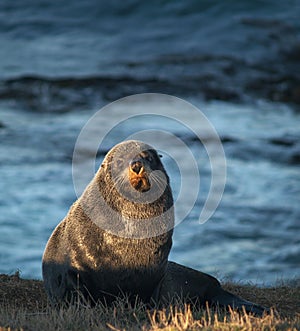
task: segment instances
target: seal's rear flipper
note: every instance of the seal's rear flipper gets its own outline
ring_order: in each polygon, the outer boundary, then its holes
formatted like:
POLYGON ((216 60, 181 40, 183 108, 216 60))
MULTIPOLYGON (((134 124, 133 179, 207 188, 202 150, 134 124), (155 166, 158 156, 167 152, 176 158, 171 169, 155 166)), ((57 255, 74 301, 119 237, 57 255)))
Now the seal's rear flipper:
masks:
POLYGON ((209 275, 173 262, 169 261, 165 275, 154 294, 153 299, 164 304, 170 303, 170 299, 175 297, 186 298, 191 303, 205 307, 207 302, 211 306, 223 307, 227 309, 229 306, 233 309, 241 311, 245 310, 246 312, 261 316, 266 312, 266 314, 269 310, 256 304, 245 300, 223 289, 217 279, 209 275))
POLYGON ((210 299, 210 304, 214 306, 223 307, 227 308, 230 307, 235 310, 239 310, 240 311, 244 310, 248 313, 251 313, 257 316, 262 316, 266 314, 270 313, 270 309, 259 305, 249 301, 243 299, 227 291, 220 287, 218 291, 217 295, 216 295, 210 299))

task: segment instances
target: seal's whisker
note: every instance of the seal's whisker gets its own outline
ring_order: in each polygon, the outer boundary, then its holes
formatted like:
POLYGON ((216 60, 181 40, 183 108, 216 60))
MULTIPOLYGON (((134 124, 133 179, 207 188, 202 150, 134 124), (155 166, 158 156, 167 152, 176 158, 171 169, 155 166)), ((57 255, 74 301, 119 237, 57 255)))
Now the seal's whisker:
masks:
POLYGON ((123 186, 125 181, 125 179, 123 175, 124 174, 120 174, 119 176, 114 177, 114 185, 112 185, 108 193, 109 196, 111 196, 112 192, 115 190, 119 191, 118 192, 122 191, 123 186))
POLYGON ((151 177, 150 177, 157 186, 159 190, 163 192, 165 190, 166 184, 165 182, 161 180, 160 176, 159 176, 155 173, 151 174, 151 177))
POLYGON ((117 190, 118 188, 119 193, 123 194, 125 185, 126 185, 126 180, 124 176, 121 176, 119 179, 117 186, 118 184, 117 190))

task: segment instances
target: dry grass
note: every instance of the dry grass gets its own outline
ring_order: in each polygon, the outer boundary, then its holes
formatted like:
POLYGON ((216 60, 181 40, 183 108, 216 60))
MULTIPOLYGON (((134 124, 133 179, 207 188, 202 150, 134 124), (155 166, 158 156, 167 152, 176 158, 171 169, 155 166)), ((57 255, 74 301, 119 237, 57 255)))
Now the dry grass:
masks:
POLYGON ((246 299, 251 300, 263 305, 274 307, 272 314, 261 318, 257 318, 245 313, 239 314, 232 311, 226 313, 187 306, 182 303, 164 310, 150 310, 140 303, 133 306, 120 299, 114 306, 109 308, 99 305, 92 309, 81 305, 54 309, 48 305, 42 282, 35 280, 23 280, 17 274, 12 276, 0 275, 0 331, 5 330, 138 330, 236 330, 286 330, 293 331, 300 330, 300 287, 291 287, 282 285, 275 288, 262 288, 227 283, 224 287, 246 299))

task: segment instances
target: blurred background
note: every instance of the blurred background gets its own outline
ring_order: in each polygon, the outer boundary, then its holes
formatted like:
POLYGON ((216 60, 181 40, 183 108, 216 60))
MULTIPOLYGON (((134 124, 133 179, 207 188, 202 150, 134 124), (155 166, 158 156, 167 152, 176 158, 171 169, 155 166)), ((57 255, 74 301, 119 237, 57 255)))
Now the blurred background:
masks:
MULTIPOLYGON (((86 121, 100 108, 117 99, 132 94, 150 92, 170 94, 185 99, 201 109, 215 127, 222 140, 227 160, 227 182, 222 201, 212 218, 201 226, 198 221, 200 201, 185 220, 175 229, 172 259, 223 279, 273 286, 278 281, 299 279, 300 265, 300 66, 300 4, 298 0, 210 1, 136 1, 114 1, 1 0, 0 8, 0 273, 14 273, 18 268, 24 278, 41 278, 41 260, 44 248, 53 229, 65 215, 76 197, 72 181, 72 154, 77 137, 86 121)), ((176 194, 180 180, 178 172, 171 164, 168 170, 176 194)), ((195 140, 176 127, 176 133, 194 148, 195 140)), ((201 181, 205 188, 209 187, 209 171, 203 170, 201 181)), ((115 134, 108 143, 112 145, 118 142, 115 134)), ((168 130, 173 131, 172 124, 168 123, 168 130)), ((99 163, 104 153, 99 153, 99 163)))

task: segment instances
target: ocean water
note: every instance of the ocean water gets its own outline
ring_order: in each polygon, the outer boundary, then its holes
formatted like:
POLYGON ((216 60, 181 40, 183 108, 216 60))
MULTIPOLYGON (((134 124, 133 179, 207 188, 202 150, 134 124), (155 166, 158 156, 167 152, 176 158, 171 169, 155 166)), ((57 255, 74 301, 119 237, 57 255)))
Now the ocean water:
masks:
MULTIPOLYGON (((72 156, 77 137, 85 124, 98 109, 121 97, 137 93, 153 92, 174 95, 189 101, 203 112, 218 132, 224 147, 227 165, 226 187, 220 204, 210 220, 201 225, 198 220, 210 179, 209 161, 203 148, 183 129, 168 123, 167 131, 175 134, 186 143, 194 154, 200 149, 201 186, 199 199, 187 218, 175 228, 171 259, 223 278, 269 285, 279 280, 299 278, 300 266, 300 130, 299 95, 299 14, 300 6, 298 1, 224 1, 158 1, 154 4, 136 1, 113 1, 108 4, 96 1, 13 1, 5 0, 0 3, 0 265, 0 273, 13 273, 20 268, 23 277, 41 278, 41 257, 50 234, 76 198, 72 178, 72 156)), ((180 190, 180 172, 167 156, 162 159, 168 171, 175 197, 180 190)), ((107 140, 107 148, 133 132, 137 125, 142 130, 144 122, 140 121, 133 126, 123 127, 107 140)), ((141 114, 151 111, 146 98, 141 107, 141 114)), ((106 118, 104 125, 109 127, 115 120, 113 115, 106 118)), ((98 166, 103 158, 104 147, 97 159, 98 166)))

